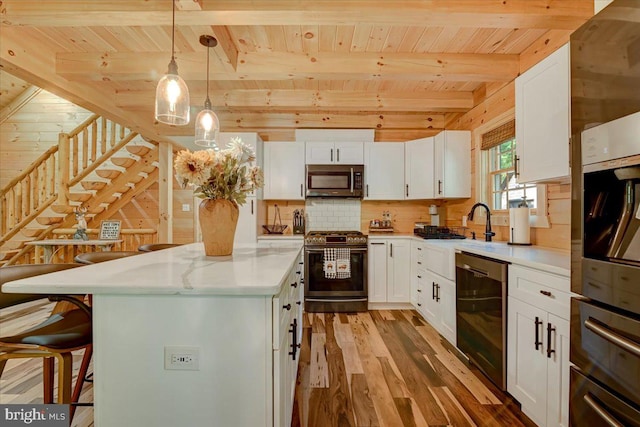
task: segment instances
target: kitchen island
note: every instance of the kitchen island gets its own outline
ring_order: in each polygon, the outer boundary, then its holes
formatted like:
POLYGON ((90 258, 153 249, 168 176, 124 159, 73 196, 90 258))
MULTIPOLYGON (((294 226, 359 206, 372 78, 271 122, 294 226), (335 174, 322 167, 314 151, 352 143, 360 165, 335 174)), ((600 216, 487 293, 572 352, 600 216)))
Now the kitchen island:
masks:
POLYGON ((244 245, 235 247, 232 257, 205 257, 202 244, 197 243, 7 283, 2 289, 7 292, 17 292, 93 294, 93 312, 95 425, 99 427, 144 425, 163 426, 189 425, 260 426, 289 426, 297 368, 298 337, 301 331, 302 271, 302 241, 278 246, 244 245))

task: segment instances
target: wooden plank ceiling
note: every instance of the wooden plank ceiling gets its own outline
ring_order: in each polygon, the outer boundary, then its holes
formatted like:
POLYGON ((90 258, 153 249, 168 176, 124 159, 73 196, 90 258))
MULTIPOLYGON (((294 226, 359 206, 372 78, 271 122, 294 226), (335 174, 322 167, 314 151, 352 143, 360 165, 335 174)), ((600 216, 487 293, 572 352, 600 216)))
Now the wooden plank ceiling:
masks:
MULTIPOLYGON (((427 135, 443 128, 446 121, 468 110, 518 76, 522 53, 543 42, 550 32, 572 32, 593 15, 593 0, 436 0, 428 1, 320 0, 176 0, 176 56, 180 74, 187 82, 190 92, 193 119, 206 98, 206 49, 198 41, 200 34, 214 35, 220 43, 211 51, 210 96, 224 131, 253 131, 276 135, 297 128, 378 128, 378 139, 427 135)), ((153 110, 156 81, 165 73, 171 54, 171 0, 85 0, 3 0, 0 4, 2 39, 0 69, 100 114, 104 114, 154 138, 193 134, 193 123, 181 128, 154 123, 153 110)))

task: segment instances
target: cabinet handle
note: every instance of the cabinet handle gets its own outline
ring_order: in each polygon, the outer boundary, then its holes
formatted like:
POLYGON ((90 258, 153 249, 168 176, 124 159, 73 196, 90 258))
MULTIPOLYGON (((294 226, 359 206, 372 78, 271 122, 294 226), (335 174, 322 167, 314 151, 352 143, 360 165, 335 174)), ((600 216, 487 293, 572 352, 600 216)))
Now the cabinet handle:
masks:
POLYGON ((520 173, 519 174, 518 167, 519 158, 516 154, 514 157, 514 174, 516 178, 518 177, 520 173))
POLYGON ((367 183, 366 188, 366 196, 369 197, 369 186, 367 183))
MULTIPOLYGON (((423 291, 420 289, 419 289, 416 291, 420 293, 423 291)), ((420 277, 419 275, 418 277, 420 277)))
POLYGON ((283 305, 283 309, 285 309, 289 311, 290 309, 291 311, 291 306, 292 308, 291 304, 286 304, 288 305, 283 305))
POLYGON ((251 213, 253 216, 254 212, 254 202, 255 201, 251 200, 251 213))
POLYGON ((423 249, 420 247, 419 247, 416 249, 420 251, 423 249))
POLYGON ((442 194, 442 180, 438 180, 438 194, 442 194))
POLYGON ((333 149, 331 149, 330 152, 330 161, 333 162, 333 149))
POLYGON ((374 245, 384 245, 384 243, 382 242, 372 242, 369 244, 374 245))
MULTIPOLYGON (((421 275, 417 275, 417 278, 421 279, 423 277, 421 275)), ((419 292, 421 291, 419 290, 418 290, 419 292)))
POLYGON ((418 265, 422 265, 422 262, 418 261, 417 263, 418 265))
POLYGON ((303 197, 303 184, 300 184, 300 196, 303 197))
POLYGON ((293 282, 292 284, 291 282, 291 286, 294 288, 297 288, 298 284, 297 282, 293 282))
POLYGON ((390 243, 390 257, 393 257, 393 245, 394 244, 390 243))
POLYGON ((622 427, 624 424, 616 419, 610 412, 605 409, 599 404, 595 400, 591 393, 586 393, 583 397, 584 401, 593 409, 596 414, 606 422, 606 424, 612 427, 622 427))
POLYGON ((543 322, 538 318, 540 317, 535 317, 535 343, 534 341, 535 346, 535 350, 538 350, 542 343, 539 339, 539 327, 543 322))
POLYGON ((421 307, 423 305, 420 303, 416 304, 421 307))
POLYGON ((410 196, 409 195, 409 186, 410 185, 406 184, 406 197, 410 196))
POLYGON ((297 301, 296 303, 297 305, 301 305, 301 301, 297 301))
POLYGON ((436 296, 435 298, 436 302, 439 302, 440 298, 439 293, 440 295, 440 285, 436 283, 436 296))
POLYGON ((547 358, 551 358, 552 354, 555 353, 555 349, 552 349, 551 340, 552 332, 553 332, 557 331, 556 330, 555 326, 554 328, 551 323, 547 323, 547 358))
POLYGON ((290 328, 289 331, 292 335, 292 339, 291 350, 288 354, 292 356, 292 360, 296 360, 296 355, 299 348, 300 348, 297 342, 297 318, 294 318, 290 328))
POLYGON ((335 161, 340 162, 339 153, 340 153, 339 148, 335 151, 337 151, 337 160, 335 161))
POLYGON ((540 292, 543 296, 544 295, 548 297, 551 297, 552 295, 553 294, 549 291, 540 290, 540 292))
POLYGON ((432 281, 432 300, 435 300, 435 291, 436 283, 432 281))

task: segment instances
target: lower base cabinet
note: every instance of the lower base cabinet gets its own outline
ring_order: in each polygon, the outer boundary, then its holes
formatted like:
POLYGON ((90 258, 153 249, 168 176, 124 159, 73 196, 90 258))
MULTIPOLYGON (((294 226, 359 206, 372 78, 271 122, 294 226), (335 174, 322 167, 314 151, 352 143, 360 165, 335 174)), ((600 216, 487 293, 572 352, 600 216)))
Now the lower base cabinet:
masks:
POLYGON ((410 239, 390 239, 370 238, 368 245, 368 273, 367 277, 369 302, 376 303, 409 303, 411 298, 410 291, 410 239))
MULTIPOLYGON (((421 242, 412 242, 411 249, 411 283, 412 289, 411 300, 417 310, 425 319, 431 325, 452 344, 456 345, 456 287, 454 281, 437 274, 433 270, 438 269, 444 264, 440 255, 433 256, 433 248, 421 242)), ((442 256, 446 257, 450 256, 446 252, 442 256)))
MULTIPOLYGON (((565 318, 558 316, 555 309, 537 305, 530 300, 525 301, 510 295, 508 301, 507 366, 507 391, 520 402, 523 412, 540 427, 568 426, 569 380, 569 330, 568 311, 565 318)), ((549 275, 548 280, 541 272, 532 273, 520 267, 510 265, 509 287, 511 292, 523 294, 529 289, 533 291, 533 295, 540 294, 538 287, 547 285, 558 276, 549 275)), ((554 290, 550 301, 562 301, 569 294, 554 290)))

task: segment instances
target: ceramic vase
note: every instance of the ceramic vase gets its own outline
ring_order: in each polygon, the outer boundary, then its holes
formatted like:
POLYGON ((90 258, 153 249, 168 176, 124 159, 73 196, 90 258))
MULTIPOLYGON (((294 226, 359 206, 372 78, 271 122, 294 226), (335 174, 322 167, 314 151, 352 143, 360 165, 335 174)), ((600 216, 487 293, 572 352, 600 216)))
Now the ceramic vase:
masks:
POLYGON ((236 203, 223 199, 204 199, 199 206, 199 220, 206 256, 221 256, 232 255, 234 239, 239 213, 239 209, 236 203))

